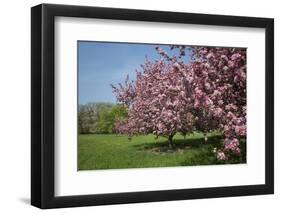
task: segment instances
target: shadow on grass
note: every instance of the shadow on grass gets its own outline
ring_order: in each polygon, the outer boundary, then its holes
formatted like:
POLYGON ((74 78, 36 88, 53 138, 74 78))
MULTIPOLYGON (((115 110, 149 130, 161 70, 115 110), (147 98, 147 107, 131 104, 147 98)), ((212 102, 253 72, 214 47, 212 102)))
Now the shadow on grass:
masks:
POLYGON ((155 143, 147 143, 145 142, 141 144, 137 144, 133 146, 139 150, 143 150, 161 153, 161 152, 168 153, 178 152, 182 152, 187 149, 195 149, 200 148, 204 146, 210 146, 210 145, 218 147, 221 143, 222 136, 220 135, 216 135, 212 136, 208 136, 208 140, 206 142, 203 137, 201 138, 194 138, 178 139, 174 139, 173 142, 173 146, 171 149, 168 145, 168 141, 155 141, 155 143))

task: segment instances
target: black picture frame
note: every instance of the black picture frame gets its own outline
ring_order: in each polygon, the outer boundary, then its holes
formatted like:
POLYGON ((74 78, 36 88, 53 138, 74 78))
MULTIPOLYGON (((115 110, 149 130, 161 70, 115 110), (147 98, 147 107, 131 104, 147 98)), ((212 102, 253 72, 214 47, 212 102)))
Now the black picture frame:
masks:
POLYGON ((206 198, 268 194, 274 193, 274 20, 269 18, 264 18, 233 16, 215 15, 187 13, 156 11, 106 8, 98 7, 75 6, 46 4, 42 4, 31 8, 31 204, 42 209, 51 208, 69 207, 112 204, 147 202, 176 200, 206 198), (265 41, 266 46, 265 51, 265 90, 266 97, 265 116, 265 138, 260 140, 265 140, 265 184, 258 185, 232 186, 203 188, 137 192, 104 194, 61 196, 57 197, 54 195, 55 183, 54 157, 55 107, 54 62, 55 58, 54 49, 54 21, 57 16, 70 17, 93 18, 120 20, 173 23, 227 26, 231 26, 257 28, 261 28, 265 29, 266 38, 265 41))

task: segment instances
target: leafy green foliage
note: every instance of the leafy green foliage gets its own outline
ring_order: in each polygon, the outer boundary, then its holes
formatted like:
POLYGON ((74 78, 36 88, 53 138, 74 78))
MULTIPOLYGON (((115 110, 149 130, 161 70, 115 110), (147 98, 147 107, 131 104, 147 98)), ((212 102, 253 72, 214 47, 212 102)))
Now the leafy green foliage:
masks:
POLYGON ((90 103, 82 105, 79 105, 78 116, 78 130, 79 134, 100 133, 113 133, 114 131, 114 125, 116 120, 119 120, 124 118, 127 117, 127 112, 126 108, 122 105, 116 105, 109 103, 104 103, 100 102, 98 103, 90 103))
POLYGON ((109 108, 102 108, 100 112, 100 116, 98 122, 98 132, 101 133, 113 133, 114 131, 114 125, 116 121, 126 117, 128 116, 127 111, 125 107, 121 105, 115 105, 109 108))

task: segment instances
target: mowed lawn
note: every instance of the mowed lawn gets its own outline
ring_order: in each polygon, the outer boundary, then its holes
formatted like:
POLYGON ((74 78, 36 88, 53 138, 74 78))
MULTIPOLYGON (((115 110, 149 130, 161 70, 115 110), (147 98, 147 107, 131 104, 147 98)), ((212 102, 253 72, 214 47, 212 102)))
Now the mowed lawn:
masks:
MULTIPOLYGON (((222 140, 222 136, 217 133, 212 133, 208 134, 208 140, 206 143, 202 133, 195 133, 185 138, 183 136, 179 135, 174 136, 174 148, 169 150, 166 138, 160 137, 156 140, 154 135, 136 136, 129 141, 127 135, 105 134, 99 134, 79 135, 78 148, 78 170, 109 169, 134 168, 165 167, 201 165, 222 164, 217 159, 213 152, 213 148, 221 146, 222 140)), ((246 163, 242 158, 235 161, 226 163, 246 163)))

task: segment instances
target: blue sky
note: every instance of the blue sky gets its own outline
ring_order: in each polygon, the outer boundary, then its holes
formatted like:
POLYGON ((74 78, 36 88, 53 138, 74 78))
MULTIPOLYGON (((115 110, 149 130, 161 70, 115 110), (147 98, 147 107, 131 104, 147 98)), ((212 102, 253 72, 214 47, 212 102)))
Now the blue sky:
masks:
MULTIPOLYGON (((168 45, 135 44, 129 43, 96 42, 91 41, 78 41, 78 66, 79 100, 79 104, 84 104, 90 102, 106 102, 115 103, 116 100, 111 88, 110 84, 116 85, 119 83, 123 83, 128 73, 131 80, 135 79, 135 69, 141 70, 140 65, 144 63, 146 55, 151 60, 159 60, 160 56, 155 49, 156 45, 160 47, 170 54, 178 53, 178 50, 170 50, 168 45)), ((187 55, 185 60, 189 60, 187 55)))

